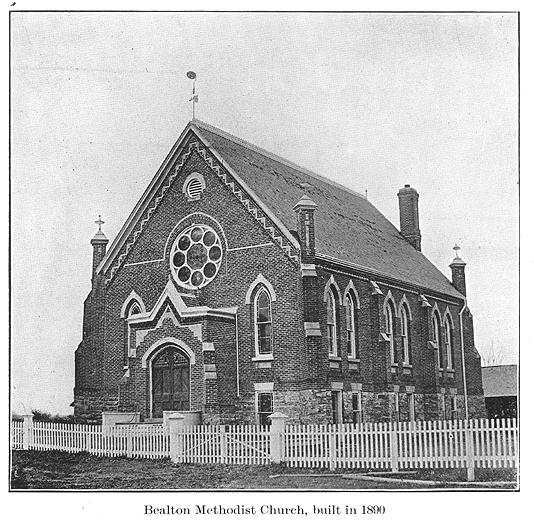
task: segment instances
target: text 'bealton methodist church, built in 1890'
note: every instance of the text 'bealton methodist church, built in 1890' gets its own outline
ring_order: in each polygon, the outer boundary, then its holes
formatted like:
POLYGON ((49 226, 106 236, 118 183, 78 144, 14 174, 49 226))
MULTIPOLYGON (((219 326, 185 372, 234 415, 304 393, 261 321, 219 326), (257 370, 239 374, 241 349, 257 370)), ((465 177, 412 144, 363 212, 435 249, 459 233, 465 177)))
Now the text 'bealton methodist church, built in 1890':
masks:
POLYGON ((142 420, 162 418, 164 411, 188 411, 204 423, 266 423, 273 410, 285 413, 291 422, 312 423, 439 419, 464 416, 466 389, 470 416, 485 417, 479 353, 474 344, 472 315, 466 305, 465 263, 457 256, 451 263, 452 284, 421 252, 417 191, 408 185, 399 190, 400 232, 365 197, 207 124, 193 119, 186 127, 108 250, 108 240, 100 229, 92 240, 93 252, 92 288, 84 304, 83 337, 75 356, 74 414, 78 420, 100 420, 103 411, 139 412, 142 420))

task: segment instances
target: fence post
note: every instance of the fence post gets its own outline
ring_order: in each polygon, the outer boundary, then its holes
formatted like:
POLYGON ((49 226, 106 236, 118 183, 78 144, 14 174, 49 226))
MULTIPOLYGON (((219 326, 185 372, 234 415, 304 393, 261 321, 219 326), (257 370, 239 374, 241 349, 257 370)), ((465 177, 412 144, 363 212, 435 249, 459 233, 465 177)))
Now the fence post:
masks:
POLYGON ((227 463, 228 449, 226 433, 226 426, 224 425, 220 425, 219 427, 219 431, 220 451, 221 452, 220 461, 222 463, 227 463))
POLYGON ((336 466, 336 456, 337 452, 336 443, 336 432, 338 429, 339 425, 329 425, 329 470, 335 470, 336 466))
POLYGON ((170 438, 170 457, 172 462, 175 463, 182 462, 184 458, 184 428, 185 416, 177 413, 168 415, 168 422, 170 438))
POLYGON ((392 472, 398 472, 399 468, 398 462, 399 464, 398 439, 398 422, 394 422, 390 424, 390 440, 391 462, 391 468, 392 472))
POLYGON ((128 457, 132 457, 133 455, 133 436, 132 427, 125 426, 124 428, 126 432, 126 456, 128 457))
POLYGON ((22 444, 24 450, 28 450, 33 444, 33 414, 22 414, 23 420, 23 440, 22 444))
POLYGON ((280 463, 284 459, 285 437, 284 439, 285 431, 285 425, 289 416, 279 412, 275 412, 268 417, 271 419, 270 436, 270 455, 272 463, 280 463))
POLYGON ((467 470, 467 482, 474 481, 475 477, 474 468, 474 446, 472 424, 472 420, 465 420, 466 448, 467 470))

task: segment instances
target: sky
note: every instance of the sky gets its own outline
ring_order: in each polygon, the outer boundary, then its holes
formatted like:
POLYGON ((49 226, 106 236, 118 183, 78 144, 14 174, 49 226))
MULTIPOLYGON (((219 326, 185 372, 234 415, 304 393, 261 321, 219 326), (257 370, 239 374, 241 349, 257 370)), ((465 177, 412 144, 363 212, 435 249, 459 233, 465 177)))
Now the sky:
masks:
POLYGON ((397 190, 408 182, 418 190, 423 253, 449 278, 454 243, 461 245, 460 256, 466 261, 468 304, 474 315, 476 346, 483 357, 497 356, 499 363, 517 363, 518 343, 517 22, 514 14, 154 13, 13 13, 11 23, 11 338, 13 410, 39 409, 54 413, 70 413, 74 382, 74 352, 81 339, 83 302, 91 287, 91 240, 98 227, 93 222, 102 214, 105 232, 112 241, 191 116, 189 69, 197 72, 197 117, 363 194, 398 227, 397 190))

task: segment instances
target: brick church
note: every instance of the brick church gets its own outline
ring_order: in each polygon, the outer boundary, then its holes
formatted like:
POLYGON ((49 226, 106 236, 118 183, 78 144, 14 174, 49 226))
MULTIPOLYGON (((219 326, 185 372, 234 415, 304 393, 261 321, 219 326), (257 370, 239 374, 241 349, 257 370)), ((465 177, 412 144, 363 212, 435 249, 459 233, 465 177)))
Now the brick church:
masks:
POLYGON ((465 379, 469 416, 485 417, 479 353, 475 349, 472 316, 466 305, 465 263, 457 256, 451 261, 451 282, 421 253, 417 190, 407 185, 399 190, 400 232, 364 196, 198 120, 190 121, 111 245, 100 228, 93 239, 92 288, 84 304, 83 339, 75 353, 74 413, 78 420, 99 420, 103 411, 139 412, 142 419, 161 419, 164 411, 197 412, 203 423, 266 423, 273 410, 285 413, 291 422, 318 423, 462 418, 465 413, 465 379))

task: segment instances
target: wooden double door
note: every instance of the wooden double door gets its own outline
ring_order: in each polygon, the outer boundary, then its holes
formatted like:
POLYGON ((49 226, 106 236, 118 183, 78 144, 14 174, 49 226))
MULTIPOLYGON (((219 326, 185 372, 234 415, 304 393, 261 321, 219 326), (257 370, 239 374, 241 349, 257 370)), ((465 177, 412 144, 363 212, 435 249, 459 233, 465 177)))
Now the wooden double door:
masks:
POLYGON ((152 362, 152 417, 157 418, 163 417, 163 410, 177 410, 186 411, 190 410, 190 362, 188 356, 176 347, 170 346, 159 352, 152 362))

